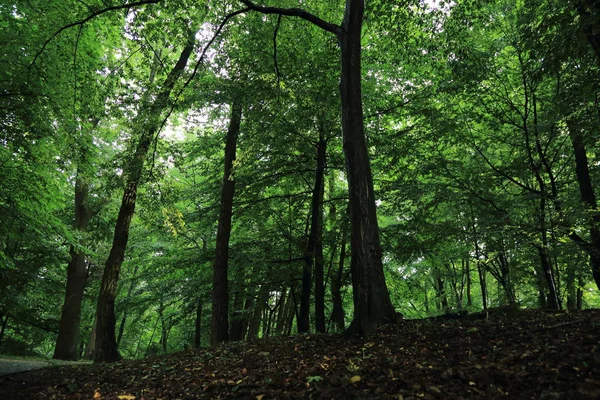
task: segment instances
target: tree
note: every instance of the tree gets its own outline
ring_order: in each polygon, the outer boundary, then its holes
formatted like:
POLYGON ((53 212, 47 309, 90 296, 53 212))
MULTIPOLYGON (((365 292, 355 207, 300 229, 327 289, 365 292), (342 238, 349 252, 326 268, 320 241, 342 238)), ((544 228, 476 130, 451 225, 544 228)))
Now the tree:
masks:
POLYGON ((238 99, 234 99, 231 106, 231 117, 225 140, 224 174, 221 195, 220 210, 217 233, 216 254, 213 270, 212 309, 211 343, 216 344, 229 340, 229 315, 228 276, 229 242, 231 231, 232 210, 235 187, 234 166, 236 155, 237 139, 239 135, 242 115, 242 102, 238 99))
POLYGON ((338 38, 340 49, 340 92, 342 104, 342 129, 349 186, 350 204, 352 270, 354 294, 354 320, 347 332, 352 335, 367 336, 380 324, 395 322, 397 317, 391 302, 384 277, 377 219, 374 190, 364 128, 362 100, 361 39, 365 5, 363 0, 347 0, 342 25, 331 24, 301 9, 288 9, 258 6, 247 0, 240 0, 249 8, 261 13, 294 16, 304 19, 333 34, 338 38))
POLYGON ((137 118, 133 121, 134 137, 136 141, 134 145, 134 152, 126 167, 126 184, 115 228, 112 247, 105 265, 99 297, 96 317, 97 321, 94 362, 113 361, 120 359, 116 343, 115 333, 116 321, 114 306, 120 269, 123 261, 129 234, 129 229, 135 208, 138 186, 142 177, 143 168, 150 146, 163 122, 161 118, 169 105, 169 98, 178 79, 182 74, 195 45, 194 31, 190 36, 177 61, 169 73, 154 100, 149 91, 142 101, 137 118))

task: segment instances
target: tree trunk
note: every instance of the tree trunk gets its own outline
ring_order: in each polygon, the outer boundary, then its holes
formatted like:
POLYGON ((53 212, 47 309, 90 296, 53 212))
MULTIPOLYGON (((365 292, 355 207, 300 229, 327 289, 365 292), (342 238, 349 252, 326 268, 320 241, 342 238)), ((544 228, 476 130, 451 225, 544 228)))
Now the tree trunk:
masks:
MULTIPOLYGON (((482 300, 482 304, 483 310, 487 310, 487 287, 485 277, 485 272, 481 264, 480 257, 481 256, 476 225, 474 220, 472 220, 473 238, 474 243, 475 251, 476 262, 479 280, 481 292, 482 300)), ((471 206, 471 215, 473 215, 473 211, 471 206)))
MULTIPOLYGON (((294 16, 302 18, 337 36, 341 54, 340 60, 341 68, 340 85, 343 145, 349 186, 352 256, 351 266, 354 298, 354 317, 351 325, 346 331, 347 335, 369 336, 379 324, 396 323, 398 316, 393 307, 385 281, 376 212, 376 202, 364 127, 362 99, 361 43, 365 4, 365 0, 346 0, 344 18, 341 26, 334 25, 298 8, 259 7, 249 0, 241 0, 249 9, 264 13, 294 16)), ((303 329, 307 328, 305 318, 301 323, 303 329)))
POLYGON ((121 358, 117 348, 115 333, 116 318, 114 307, 120 270, 123 261, 129 234, 129 229, 135 209, 138 185, 140 181, 145 161, 150 145, 162 123, 161 116, 168 105, 169 96, 177 80, 183 71, 194 48, 195 39, 192 35, 174 67, 167 77, 159 93, 154 101, 150 102, 152 96, 148 95, 142 103, 139 113, 134 122, 134 127, 140 130, 139 141, 136 145, 134 154, 126 168, 126 185, 116 223, 113 241, 109 256, 105 264, 104 272, 100 289, 96 314, 97 318, 97 325, 94 356, 94 362, 109 362, 116 361, 121 358))
POLYGON ((311 279, 313 271, 313 262, 315 266, 315 316, 317 327, 317 331, 324 332, 325 328, 324 307, 324 287, 322 247, 320 257, 317 253, 322 229, 322 218, 321 214, 324 189, 324 175, 326 160, 326 142, 324 138, 324 133, 320 130, 319 140, 317 147, 317 164, 315 172, 315 183, 313 188, 311 206, 311 221, 302 279, 302 286, 299 318, 298 323, 298 331, 301 333, 310 331, 310 307, 311 279))
POLYGON ((341 291, 346 254, 347 234, 348 229, 347 218, 342 225, 342 234, 340 254, 337 273, 332 281, 331 285, 333 305, 331 318, 333 325, 340 330, 345 330, 345 312, 343 306, 343 301, 341 291))
POLYGON ((350 217, 352 230, 351 237, 352 258, 351 265, 354 301, 354 318, 346 333, 350 335, 369 336, 378 325, 396 322, 396 314, 390 299, 384 276, 376 210, 376 202, 364 127, 362 101, 361 50, 362 27, 364 15, 364 0, 347 0, 343 24, 338 36, 341 53, 341 72, 340 87, 342 110, 343 147, 345 156, 349 188, 350 217))
POLYGON ((259 334, 262 317, 264 304, 260 296, 255 305, 254 311, 249 323, 248 333, 247 335, 248 339, 254 339, 258 338, 258 334, 259 334))
POLYGON ((584 282, 582 278, 580 277, 578 281, 577 294, 577 301, 576 305, 578 311, 583 309, 583 288, 584 282))
POLYGON ((2 314, 0 314, 0 324, 1 322, 0 329, 0 342, 1 344, 4 337, 5 330, 9 319, 8 315, 2 314))
POLYGON ((136 264, 134 268, 132 279, 130 285, 128 289, 127 296, 123 304, 123 314, 121 320, 117 337, 117 348, 119 347, 121 342, 127 317, 128 312, 129 304, 136 282, 136 278, 139 267, 139 264, 136 264))
POLYGON ((236 157, 236 150, 242 115, 242 103, 236 99, 233 103, 231 109, 231 118, 226 137, 224 167, 224 175, 221 196, 221 203, 216 242, 216 254, 213 272, 212 307, 211 344, 218 344, 229 340, 228 301, 228 272, 229 242, 231 231, 232 212, 235 184, 233 173, 233 167, 236 157))
POLYGON ((482 300, 482 304, 483 310, 487 310, 487 288, 485 276, 485 271, 484 271, 480 261, 478 259, 477 261, 477 266, 480 285, 481 291, 482 300))
POLYGON ((241 325, 240 332, 240 340, 244 340, 248 332, 252 311, 254 307, 255 303, 254 296, 254 292, 253 294, 248 295, 245 302, 244 308, 244 312, 241 325))
MULTIPOLYGON (((540 222, 539 225, 541 240, 541 245, 536 245, 540 258, 540 262, 546 285, 547 305, 549 308, 557 310, 561 308, 556 288, 554 275, 550 256, 548 253, 548 242, 546 216, 546 199, 541 196, 539 206, 539 213, 538 217, 540 222)), ((545 194, 544 186, 540 184, 542 196, 545 194)), ((537 180, 541 182, 541 178, 537 180)))
POLYGON ((470 260, 467 258, 462 260, 463 263, 466 276, 466 286, 467 302, 467 306, 470 307, 472 306, 471 282, 470 260))
POLYGON ((294 315, 295 302, 294 295, 294 291, 291 287, 287 295, 286 306, 284 314, 282 316, 281 326, 279 330, 282 335, 289 335, 290 330, 293 323, 294 315))
POLYGON ((588 40, 588 41, 596 55, 600 60, 600 34, 597 30, 597 27, 600 22, 600 6, 593 0, 578 0, 576 7, 580 17, 580 21, 582 29, 588 40))
POLYGON ((275 323, 274 331, 276 335, 283 335, 283 324, 284 322, 288 304, 287 301, 288 291, 285 284, 281 286, 280 297, 280 304, 277 315, 275 323))
POLYGON ((237 341, 242 340, 242 334, 241 329, 242 329, 244 310, 244 300, 245 294, 242 289, 240 285, 234 294, 233 307, 233 314, 231 320, 229 336, 229 340, 233 341, 237 341))
POLYGON ((201 337, 202 329, 201 331, 202 321, 202 310, 203 304, 201 299, 200 298, 197 302, 196 314, 195 325, 194 344, 194 348, 199 349, 201 345, 201 337))
POLYGON ((574 155, 576 166, 576 176, 579 187, 581 200, 584 204, 585 209, 588 214, 587 219, 589 228, 590 242, 583 245, 590 257, 590 262, 593 275, 596 285, 600 290, 600 230, 598 227, 600 224, 600 214, 597 210, 597 202, 589 171, 589 166, 584 142, 581 130, 576 121, 571 120, 567 120, 567 124, 571 141, 574 151, 574 155))
MULTIPOLYGON (((87 277, 87 272, 85 262, 85 256, 79 248, 72 244, 70 247, 70 255, 71 259, 67 268, 67 284, 65 298, 63 305, 59 328, 59 332, 53 357, 54 359, 69 360, 79 360, 79 340, 81 317, 81 309, 87 277)), ((75 216, 73 225, 74 229, 81 233, 86 233, 91 214, 87 206, 88 190, 88 186, 81 176, 81 174, 78 170, 75 186, 75 216)))
POLYGON ((438 309, 444 313, 449 313, 449 305, 445 288, 444 281, 440 275, 438 270, 437 275, 434 281, 434 286, 436 291, 438 303, 439 305, 438 309))
POLYGON ((93 321, 92 329, 90 333, 88 342, 85 349, 83 358, 86 360, 93 360, 94 355, 97 327, 97 318, 94 318, 94 323, 93 321))

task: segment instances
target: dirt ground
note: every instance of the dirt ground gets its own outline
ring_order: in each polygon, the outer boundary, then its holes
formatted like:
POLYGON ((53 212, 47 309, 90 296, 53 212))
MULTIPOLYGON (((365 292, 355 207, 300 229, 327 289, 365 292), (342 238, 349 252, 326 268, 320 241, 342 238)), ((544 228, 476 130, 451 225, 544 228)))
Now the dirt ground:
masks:
POLYGON ((0 399, 254 399, 258 400, 307 398, 324 399, 571 399, 600 399, 600 310, 589 310, 575 313, 536 311, 490 314, 488 318, 478 319, 472 317, 407 321, 401 326, 384 327, 368 339, 347 339, 339 335, 306 335, 233 343, 213 348, 189 351, 141 360, 133 360, 110 364, 59 367, 32 371, 0 377, 0 399))

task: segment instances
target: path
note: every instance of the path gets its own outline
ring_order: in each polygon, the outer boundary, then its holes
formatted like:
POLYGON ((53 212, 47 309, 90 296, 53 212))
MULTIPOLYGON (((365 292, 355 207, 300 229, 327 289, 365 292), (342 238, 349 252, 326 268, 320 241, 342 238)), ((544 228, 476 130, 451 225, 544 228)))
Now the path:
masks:
POLYGON ((0 376, 42 368, 63 365, 80 364, 80 362, 63 361, 51 360, 29 360, 14 358, 0 358, 0 376))

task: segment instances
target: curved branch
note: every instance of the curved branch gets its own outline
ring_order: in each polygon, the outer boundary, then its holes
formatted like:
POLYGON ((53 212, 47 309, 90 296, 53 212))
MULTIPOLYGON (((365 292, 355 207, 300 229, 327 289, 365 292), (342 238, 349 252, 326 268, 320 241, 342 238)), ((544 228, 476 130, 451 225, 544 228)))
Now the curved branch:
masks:
POLYGON ((264 14, 273 14, 297 17, 305 20, 315 25, 324 30, 332 33, 337 36, 343 29, 338 25, 330 23, 300 8, 285 8, 261 6, 255 4, 248 0, 239 0, 250 9, 264 14))
POLYGON ((50 38, 45 41, 40 49, 36 54, 31 64, 30 63, 30 68, 34 65, 39 57, 43 52, 49 43, 61 33, 66 30, 73 27, 82 25, 98 16, 108 12, 117 10, 126 9, 142 5, 150 4, 154 4, 162 2, 162 0, 142 0, 134 2, 105 8, 94 12, 85 18, 81 20, 73 22, 62 27, 55 32, 50 38))

